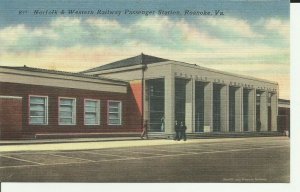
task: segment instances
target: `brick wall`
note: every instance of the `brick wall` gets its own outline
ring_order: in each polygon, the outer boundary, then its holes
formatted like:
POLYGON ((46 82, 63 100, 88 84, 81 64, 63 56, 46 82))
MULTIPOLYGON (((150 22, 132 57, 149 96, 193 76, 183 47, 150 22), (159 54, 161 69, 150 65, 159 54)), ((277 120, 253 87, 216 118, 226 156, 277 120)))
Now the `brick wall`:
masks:
POLYGON ((0 137, 3 138, 12 138, 10 137, 16 138, 20 137, 20 136, 22 132, 22 98, 20 97, 15 97, 9 96, 11 97, 0 96, 0 137))
POLYGON ((0 83, 0 95, 13 95, 23 97, 22 104, 23 105, 22 112, 22 121, 23 135, 33 135, 39 133, 93 133, 128 132, 140 132, 140 122, 136 122, 139 117, 136 117, 138 108, 132 94, 92 91, 76 89, 52 87, 46 86, 29 85, 10 83, 0 83), (29 125, 29 95, 35 95, 48 96, 48 125, 29 125), (58 125, 58 97, 67 97, 76 98, 76 125, 58 125), (95 99, 100 100, 101 104, 100 117, 101 120, 100 125, 84 125, 84 99, 95 99), (108 125, 107 120, 108 117, 107 112, 107 104, 108 100, 115 100, 122 101, 122 125, 114 126, 108 125))

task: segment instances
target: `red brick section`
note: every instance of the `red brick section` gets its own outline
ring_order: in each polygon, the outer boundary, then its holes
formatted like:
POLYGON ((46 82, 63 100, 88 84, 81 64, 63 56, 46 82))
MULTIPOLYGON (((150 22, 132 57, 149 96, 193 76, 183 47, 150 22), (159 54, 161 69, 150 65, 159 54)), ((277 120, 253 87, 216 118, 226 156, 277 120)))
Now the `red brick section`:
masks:
POLYGON ((138 106, 138 111, 141 115, 142 111, 142 84, 141 80, 137 80, 139 81, 134 81, 130 82, 130 86, 133 97, 136 103, 137 108, 138 106))
POLYGON ((22 131, 22 99, 16 98, 0 98, 0 137, 2 138, 19 137, 22 135, 20 135, 22 131))
POLYGON ((142 81, 140 80, 130 81, 130 86, 129 97, 132 98, 130 109, 131 116, 129 117, 131 122, 135 122, 133 123, 140 128, 141 131, 142 129, 142 109, 143 111, 142 104, 142 81))
POLYGON ((116 133, 120 132, 127 133, 131 132, 140 133, 140 123, 137 110, 138 109, 137 104, 131 93, 118 93, 94 91, 66 88, 62 88, 46 86, 29 85, 10 83, 0 83, 0 95, 10 95, 23 97, 22 103, 23 107, 22 112, 22 117, 23 137, 27 136, 31 137, 36 134, 55 133, 65 133, 77 135, 80 133, 104 133, 109 136, 109 133, 116 133), (29 95, 35 95, 48 96, 48 125, 29 125, 29 106, 28 108, 29 95), (58 97, 69 97, 76 98, 76 125, 58 125, 58 97), (99 99, 101 102, 100 125, 84 125, 84 99, 99 99), (122 125, 118 126, 109 126, 107 120, 107 104, 108 100, 115 100, 122 101, 122 125))

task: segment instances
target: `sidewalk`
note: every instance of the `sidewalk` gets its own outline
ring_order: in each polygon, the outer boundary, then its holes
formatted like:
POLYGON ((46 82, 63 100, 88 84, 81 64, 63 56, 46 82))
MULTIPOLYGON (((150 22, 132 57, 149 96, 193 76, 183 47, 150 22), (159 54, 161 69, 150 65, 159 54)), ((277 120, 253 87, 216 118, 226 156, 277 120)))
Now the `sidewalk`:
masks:
MULTIPOLYGON (((96 141, 92 139, 88 141, 84 139, 86 141, 79 141, 82 139, 78 139, 74 142, 75 139, 67 139, 63 144, 62 142, 58 143, 53 142, 49 143, 29 143, 29 142, 22 144, 21 141, 17 144, 4 145, 0 146, 0 152, 9 152, 30 151, 35 151, 68 150, 80 150, 101 149, 110 148, 133 147, 164 145, 185 144, 198 143, 209 143, 234 141, 238 140, 242 140, 242 138, 236 139, 238 138, 230 138, 208 139, 210 140, 204 139, 190 139, 186 141, 178 141, 162 139, 148 140, 142 140, 139 138, 128 138, 128 140, 116 140, 112 141, 100 139, 96 141)), ((110 137, 106 139, 111 139, 110 137)), ((121 138, 124 139, 126 138, 121 138)))
POLYGON ((35 144, 39 144, 58 143, 68 143, 87 142, 111 141, 115 141, 134 140, 140 140, 140 137, 106 137, 104 138, 74 138, 56 139, 35 139, 17 140, 0 140, 0 146, 7 145, 20 145, 35 144))

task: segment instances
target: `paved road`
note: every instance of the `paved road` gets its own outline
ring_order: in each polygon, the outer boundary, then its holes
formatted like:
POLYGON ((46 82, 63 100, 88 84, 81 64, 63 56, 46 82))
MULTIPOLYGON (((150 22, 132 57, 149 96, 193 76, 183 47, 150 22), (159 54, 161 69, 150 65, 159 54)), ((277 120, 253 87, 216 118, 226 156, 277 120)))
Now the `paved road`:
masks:
POLYGON ((190 143, 173 141, 173 143, 166 145, 126 147, 115 148, 65 151, 31 151, 1 152, 0 157, 0 180, 3 182, 13 181, 22 182, 91 182, 265 182, 289 182, 290 179, 289 174, 290 160, 289 139, 285 137, 271 137, 269 138, 257 138, 219 139, 190 143))

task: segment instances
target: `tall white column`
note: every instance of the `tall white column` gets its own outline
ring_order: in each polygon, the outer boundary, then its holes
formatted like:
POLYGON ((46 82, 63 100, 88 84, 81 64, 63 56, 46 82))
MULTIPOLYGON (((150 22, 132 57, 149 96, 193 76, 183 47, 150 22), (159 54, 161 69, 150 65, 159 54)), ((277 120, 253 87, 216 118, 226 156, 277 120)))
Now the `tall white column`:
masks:
POLYGON ((173 134, 175 131, 175 127, 174 129, 175 123, 175 80, 174 75, 172 72, 169 76, 165 76, 165 117, 165 133, 168 134, 173 134))
POLYGON ((251 89, 250 91, 249 89, 249 97, 248 102, 249 100, 248 107, 248 131, 252 132, 256 131, 256 93, 255 89, 251 89))
POLYGON ((206 84, 204 88, 204 132, 213 132, 213 84, 214 83, 210 82, 206 84))
POLYGON ((229 132, 229 87, 228 85, 225 85, 221 88, 220 93, 220 100, 221 98, 220 105, 220 115, 221 124, 220 126, 221 132, 229 132))
POLYGON ((260 104, 260 115, 261 127, 261 131, 268 131, 268 92, 265 91, 261 93, 260 104))
POLYGON ((271 97, 271 130, 273 131, 277 131, 277 125, 278 109, 278 98, 277 93, 273 93, 271 97))
POLYGON ((195 130, 194 123, 195 105, 195 96, 194 98, 195 90, 195 83, 194 79, 190 79, 187 83, 186 86, 186 91, 185 116, 185 123, 187 127, 186 133, 191 133, 195 130))
POLYGON ((243 89, 244 88, 240 87, 235 91, 235 132, 242 132, 243 130, 243 89))

